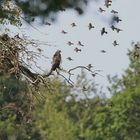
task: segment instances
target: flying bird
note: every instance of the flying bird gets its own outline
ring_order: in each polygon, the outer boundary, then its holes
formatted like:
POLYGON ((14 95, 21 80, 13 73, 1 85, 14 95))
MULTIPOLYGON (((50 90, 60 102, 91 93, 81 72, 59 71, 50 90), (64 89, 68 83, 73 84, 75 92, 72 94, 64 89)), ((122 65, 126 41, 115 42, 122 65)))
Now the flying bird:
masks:
POLYGON ((47 22, 46 21, 45 25, 51 26, 51 23, 47 22))
POLYGON ((105 27, 103 27, 101 31, 101 35, 105 34, 103 33, 107 34, 108 33, 105 29, 105 27))
POLYGON ((117 29, 113 24, 110 28, 113 30, 113 31, 117 29))
POLYGON ((116 28, 117 33, 119 33, 119 32, 124 30, 117 28, 116 28))
POLYGON ((118 14, 118 12, 114 10, 111 10, 111 13, 116 14, 118 14))
POLYGON ((72 61, 74 60, 70 57, 68 57, 66 58, 70 61, 72 61))
POLYGON ((118 16, 114 16, 113 19, 115 21, 118 23, 122 21, 118 16))
POLYGON ((115 29, 117 32, 118 34, 119 32, 124 30, 117 28, 113 25, 110 27, 114 32, 115 29))
POLYGON ((66 34, 67 34, 67 32, 63 30, 62 29, 61 33, 66 34))
POLYGON ((90 31, 92 28, 96 28, 91 24, 93 23, 89 23, 88 27, 90 31))
POLYGON ((81 49, 80 49, 76 47, 74 50, 76 52, 81 52, 81 49))
POLYGON ((67 44, 70 46, 75 44, 70 41, 69 40, 67 44))
POLYGON ((79 40, 78 43, 79 46, 84 46, 79 40))
POLYGON ((112 43, 114 47, 118 45, 119 45, 115 39, 113 43, 112 43))
POLYGON ((70 25, 73 27, 77 26, 74 22, 70 25))
POLYGON ((106 51, 105 50, 101 50, 102 53, 106 53, 106 51))
POLYGON ((110 5, 111 6, 112 1, 110 0, 105 0, 105 4, 104 4, 108 9, 110 5))
POLYGON ((106 11, 100 7, 99 8, 99 12, 102 13, 106 11))

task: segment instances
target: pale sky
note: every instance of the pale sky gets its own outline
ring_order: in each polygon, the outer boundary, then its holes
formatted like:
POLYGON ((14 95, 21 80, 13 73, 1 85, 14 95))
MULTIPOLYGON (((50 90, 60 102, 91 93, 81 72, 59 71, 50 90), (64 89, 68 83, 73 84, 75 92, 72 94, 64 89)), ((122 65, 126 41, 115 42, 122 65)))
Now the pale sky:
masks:
MULTIPOLYGON (((58 15, 58 20, 50 26, 45 25, 41 27, 36 21, 33 25, 39 29, 43 33, 49 35, 44 35, 40 33, 31 27, 27 26, 25 31, 27 35, 31 36, 31 38, 37 39, 43 41, 49 42, 52 46, 39 46, 44 50, 44 54, 48 56, 50 59, 43 59, 39 60, 39 65, 41 65, 44 70, 49 70, 51 66, 51 57, 58 48, 62 51, 62 68, 67 69, 72 68, 78 65, 86 65, 90 63, 97 69, 104 70, 100 73, 104 77, 97 75, 94 81, 102 86, 107 86, 107 80, 106 75, 110 74, 112 76, 116 74, 121 75, 126 68, 128 67, 129 63, 128 57, 126 55, 128 49, 132 49, 131 44, 132 41, 136 41, 136 42, 140 40, 140 19, 138 18, 140 1, 138 0, 133 1, 131 0, 113 0, 112 4, 109 8, 105 8, 102 0, 100 3, 91 2, 88 7, 85 14, 82 16, 78 16, 75 12, 71 10, 67 10, 66 12, 60 12, 58 15), (118 24, 119 29, 120 28, 124 30, 118 34, 110 29, 110 25, 107 23, 110 18, 110 11, 113 9, 119 12, 119 16, 123 21, 118 24), (74 52, 74 47, 78 47, 77 42, 80 41, 86 46, 80 47, 83 51, 78 53, 74 52), (108 34, 103 36, 100 35, 100 31, 102 27, 106 27, 108 34), (95 29, 88 31, 88 27, 89 21, 95 25, 95 29), (112 42, 116 39, 120 45, 116 47, 113 47, 112 42), (98 12, 99 6, 106 10, 106 12, 102 14, 98 12), (67 43, 69 41, 73 42, 76 45, 72 46, 68 46, 67 43), (68 61, 66 58, 70 55, 75 61, 68 61), (72 22, 76 22, 77 26, 72 28, 71 25, 72 22), (61 33, 62 29, 69 33, 65 35, 61 33), (99 51, 104 50, 108 52, 104 54, 99 51)), ((90 75, 89 78, 93 78, 90 75)))

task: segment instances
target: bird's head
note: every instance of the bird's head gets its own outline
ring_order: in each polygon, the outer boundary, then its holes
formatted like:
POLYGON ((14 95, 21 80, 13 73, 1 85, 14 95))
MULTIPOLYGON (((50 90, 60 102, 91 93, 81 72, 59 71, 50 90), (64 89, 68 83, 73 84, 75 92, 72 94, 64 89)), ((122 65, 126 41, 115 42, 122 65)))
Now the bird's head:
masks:
POLYGON ((58 50, 55 52, 60 53, 61 53, 61 50, 58 50))

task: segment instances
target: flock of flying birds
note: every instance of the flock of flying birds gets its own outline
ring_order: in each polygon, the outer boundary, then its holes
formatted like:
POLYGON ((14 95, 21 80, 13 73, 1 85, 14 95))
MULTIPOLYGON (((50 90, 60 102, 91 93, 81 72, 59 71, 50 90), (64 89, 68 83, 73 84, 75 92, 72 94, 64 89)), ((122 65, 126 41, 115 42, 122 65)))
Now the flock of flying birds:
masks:
MULTIPOLYGON (((122 21, 118 16, 118 12, 114 10, 111 10, 110 13, 113 14, 114 14, 113 22, 114 21, 116 23, 118 23, 122 21)), ((104 2, 104 6, 107 8, 109 8, 111 6, 112 2, 112 0, 105 0, 104 2)), ((120 31, 124 31, 122 29, 115 27, 114 23, 110 28, 113 30, 111 31, 116 31, 118 34, 120 31)), ((102 27, 101 31, 100 29, 101 36, 106 35, 104 34, 108 34, 108 32, 107 32, 105 27, 102 27)), ((91 30, 95 28, 95 26, 91 23, 88 24, 88 29, 91 30)), ((76 53, 81 52, 82 50, 81 48, 75 47, 74 50, 76 53)), ((99 6, 99 10, 97 10, 101 13, 107 12, 106 11, 106 10, 100 7, 99 6)), ((113 44, 114 48, 116 46, 119 46, 119 44, 115 39, 112 44, 113 44)), ((74 46, 74 43, 70 41, 69 41, 66 43, 70 46, 74 46)), ((80 41, 78 41, 77 44, 79 46, 84 46, 84 44, 80 41)), ((73 27, 76 27, 77 25, 77 24, 73 22, 72 24, 71 22, 71 26, 73 27)), ((68 34, 68 32, 64 30, 62 30, 61 33, 64 34, 68 34)), ((74 60, 70 57, 66 58, 70 61, 74 60)), ((52 24, 48 22, 44 23, 49 26, 52 24)), ((105 50, 101 50, 101 53, 106 53, 106 52, 105 50)), ((65 11, 64 9, 63 11, 65 11)))

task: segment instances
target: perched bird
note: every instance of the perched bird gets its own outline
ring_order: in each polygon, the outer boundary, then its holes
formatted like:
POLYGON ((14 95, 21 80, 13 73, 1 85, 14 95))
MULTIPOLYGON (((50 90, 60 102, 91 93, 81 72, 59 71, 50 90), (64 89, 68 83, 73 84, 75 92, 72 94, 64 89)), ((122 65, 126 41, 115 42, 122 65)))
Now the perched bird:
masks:
POLYGON ((99 8, 99 12, 102 13, 106 11, 100 7, 99 8))
POLYGON ((103 27, 101 31, 101 35, 105 34, 103 33, 107 34, 108 33, 105 29, 105 27, 103 27))
POLYGON ((105 4, 104 4, 108 9, 109 5, 110 7, 112 2, 111 0, 105 0, 105 4))
POLYGON ((74 60, 70 57, 68 57, 66 58, 70 61, 72 61, 74 60))
POLYGON ((56 70, 58 68, 59 69, 60 68, 61 58, 61 50, 57 50, 53 56, 53 62, 52 63, 51 72, 56 70))
POLYGON ((114 16, 113 19, 115 21, 118 23, 121 21, 122 21, 118 16, 114 16))
POLYGON ((106 53, 106 51, 105 50, 101 50, 102 53, 106 53))
POLYGON ((51 23, 47 22, 46 21, 45 25, 51 26, 51 23))
POLYGON ((71 26, 73 27, 78 26, 74 23, 72 23, 71 26))
POLYGON ((93 23, 89 23, 88 27, 90 31, 92 28, 96 28, 91 24, 93 23))
POLYGON ((74 50, 76 52, 81 52, 81 49, 80 49, 76 47, 74 50))
POLYGON ((79 40, 78 43, 79 46, 84 46, 79 40))
POLYGON ((115 39, 113 43, 112 42, 113 46, 115 46, 119 45, 115 39))
POLYGON ((61 33, 66 34, 67 34, 67 32, 63 30, 62 29, 61 33))
POLYGON ((118 14, 118 12, 114 10, 111 10, 111 13, 116 14, 118 14))
POLYGON ((69 40, 67 44, 70 46, 75 44, 70 41, 69 40))

